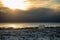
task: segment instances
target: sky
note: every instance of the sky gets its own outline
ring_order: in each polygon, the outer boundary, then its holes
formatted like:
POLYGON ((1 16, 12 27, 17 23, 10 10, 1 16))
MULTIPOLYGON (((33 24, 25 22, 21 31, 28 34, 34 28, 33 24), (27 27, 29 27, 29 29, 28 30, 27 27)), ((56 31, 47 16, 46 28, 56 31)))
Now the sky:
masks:
POLYGON ((31 3, 31 7, 43 7, 54 8, 60 7, 60 0, 26 0, 26 1, 31 3))
POLYGON ((0 15, 0 22, 60 22, 60 0, 25 0, 25 2, 29 2, 31 5, 28 7, 33 9, 31 9, 26 11, 18 9, 14 10, 14 11, 7 8, 1 8, 0 15), (14 13, 9 13, 12 11, 14 13), (56 9, 58 10, 55 10, 56 9), (11 11, 8 11, 9 10, 11 11))
MULTIPOLYGON (((28 8, 32 8, 36 7, 37 8, 41 7, 50 8, 56 9, 56 8, 60 7, 60 0, 24 0, 25 2, 29 2, 30 6, 29 4, 28 8)), ((21 4, 19 7, 22 6, 21 4)), ((17 0, 17 1, 18 1, 19 0, 17 0)))

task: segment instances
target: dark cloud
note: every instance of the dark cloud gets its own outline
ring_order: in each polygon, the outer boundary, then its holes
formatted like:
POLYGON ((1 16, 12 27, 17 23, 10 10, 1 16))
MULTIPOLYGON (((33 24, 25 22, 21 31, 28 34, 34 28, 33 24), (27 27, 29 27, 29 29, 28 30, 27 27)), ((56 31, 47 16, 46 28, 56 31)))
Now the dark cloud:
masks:
POLYGON ((6 12, 3 11, 2 13, 0 10, 0 22, 60 22, 60 11, 58 10, 56 10, 48 8, 33 8, 27 11, 18 10, 14 11, 16 12, 16 15, 12 15, 12 17, 10 13, 9 15, 9 12, 4 13, 6 12))
POLYGON ((54 10, 53 9, 45 8, 37 8, 35 9, 36 8, 29 10, 25 15, 24 13, 24 17, 26 20, 26 21, 30 22, 28 21, 33 22, 59 22, 60 18, 59 15, 60 17, 60 12, 54 12, 54 10), (57 14, 58 14, 58 15, 57 16, 57 14))

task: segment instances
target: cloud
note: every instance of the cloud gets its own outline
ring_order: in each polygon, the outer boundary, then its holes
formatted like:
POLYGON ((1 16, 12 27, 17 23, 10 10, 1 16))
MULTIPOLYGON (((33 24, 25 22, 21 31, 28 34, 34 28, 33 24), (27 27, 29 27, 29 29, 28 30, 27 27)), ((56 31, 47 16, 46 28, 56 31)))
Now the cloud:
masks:
POLYGON ((48 8, 34 8, 25 12, 21 15, 22 14, 18 14, 19 17, 18 17, 17 21, 20 22, 60 22, 60 11, 56 10, 56 12, 54 9, 48 8))
POLYGON ((60 4, 60 0, 54 0, 55 3, 60 4))
POLYGON ((50 8, 54 8, 53 9, 60 7, 60 3, 59 5, 60 1, 58 0, 28 0, 26 1, 31 3, 29 4, 31 4, 29 8, 32 8, 37 7, 35 8, 43 7, 48 8, 46 7, 50 8))
POLYGON ((5 11, 0 11, 0 22, 60 22, 60 9, 59 8, 56 10, 55 10, 51 8, 46 8, 40 7, 42 8, 33 8, 29 10, 25 11, 21 10, 15 10, 15 13, 13 15, 9 12, 7 11, 9 10, 5 10, 9 8, 4 8, 6 9, 2 8, 4 9, 0 9, 5 11), (58 9, 59 9, 59 10, 58 11, 58 9))

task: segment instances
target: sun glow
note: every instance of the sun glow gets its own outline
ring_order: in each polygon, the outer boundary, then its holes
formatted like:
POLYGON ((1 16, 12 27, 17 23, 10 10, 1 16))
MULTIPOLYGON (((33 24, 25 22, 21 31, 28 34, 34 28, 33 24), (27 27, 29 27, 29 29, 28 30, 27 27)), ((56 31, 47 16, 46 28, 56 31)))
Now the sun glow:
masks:
POLYGON ((23 0, 2 0, 3 5, 9 8, 13 9, 17 9, 26 10, 27 8, 30 4, 30 3, 23 0))
POLYGON ((16 25, 13 24, 9 26, 12 26, 10 27, 16 28, 16 25))

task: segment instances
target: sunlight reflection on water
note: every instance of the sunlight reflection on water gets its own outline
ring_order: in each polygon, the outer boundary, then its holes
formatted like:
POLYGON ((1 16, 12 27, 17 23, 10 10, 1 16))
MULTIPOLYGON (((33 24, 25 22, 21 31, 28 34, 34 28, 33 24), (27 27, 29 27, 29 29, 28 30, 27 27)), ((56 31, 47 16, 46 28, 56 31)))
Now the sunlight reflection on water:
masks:
POLYGON ((60 26, 60 23, 0 23, 0 27, 5 27, 6 28, 10 27, 15 28, 20 28, 31 27, 40 27, 44 26, 47 27, 51 27, 52 26, 53 27, 60 26))
POLYGON ((0 23, 0 27, 4 27, 9 28, 7 27, 19 28, 31 27, 36 27, 40 25, 36 23, 0 23))

